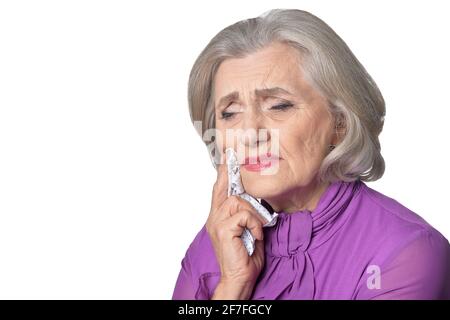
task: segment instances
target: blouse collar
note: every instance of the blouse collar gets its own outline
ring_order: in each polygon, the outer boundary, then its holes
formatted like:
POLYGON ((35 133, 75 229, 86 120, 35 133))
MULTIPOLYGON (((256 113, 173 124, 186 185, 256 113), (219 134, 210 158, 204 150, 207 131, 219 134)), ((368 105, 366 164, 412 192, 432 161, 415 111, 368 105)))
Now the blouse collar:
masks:
POLYGON ((305 251, 309 248, 317 247, 329 239, 344 223, 348 215, 344 213, 354 195, 361 189, 362 183, 359 179, 352 182, 337 181, 329 184, 327 188, 322 194, 315 209, 311 211, 306 209, 291 213, 281 212, 279 214, 277 224, 270 228, 264 228, 265 236, 265 245, 267 253, 274 256, 290 256, 296 253, 298 250, 305 251))

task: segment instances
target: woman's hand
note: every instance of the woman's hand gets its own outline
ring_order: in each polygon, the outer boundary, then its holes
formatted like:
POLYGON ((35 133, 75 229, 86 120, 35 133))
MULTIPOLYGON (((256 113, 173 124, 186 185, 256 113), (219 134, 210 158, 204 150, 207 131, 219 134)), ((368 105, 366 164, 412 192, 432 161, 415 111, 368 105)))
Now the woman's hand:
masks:
POLYGON ((211 239, 220 268, 221 272, 221 278, 212 299, 248 299, 251 295, 256 280, 264 265, 264 252, 263 233, 262 226, 266 222, 249 203, 238 196, 227 196, 228 188, 228 180, 226 164, 222 163, 218 165, 218 176, 213 188, 212 201, 210 213, 206 224, 206 228, 211 239), (256 240, 254 253, 249 256, 240 237, 245 228, 249 229, 253 236, 256 240))

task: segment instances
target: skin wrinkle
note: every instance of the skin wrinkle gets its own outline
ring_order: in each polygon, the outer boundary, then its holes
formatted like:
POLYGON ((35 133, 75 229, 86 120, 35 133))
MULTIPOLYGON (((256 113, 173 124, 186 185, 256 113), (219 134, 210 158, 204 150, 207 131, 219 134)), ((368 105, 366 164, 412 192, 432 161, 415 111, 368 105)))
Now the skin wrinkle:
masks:
MULTIPOLYGON (((294 212, 306 209, 313 211, 321 195, 329 184, 318 181, 317 176, 321 164, 328 151, 328 146, 337 142, 332 116, 328 109, 328 101, 314 87, 307 83, 300 64, 301 60, 296 50, 283 43, 275 43, 243 58, 227 59, 221 63, 214 80, 215 91, 214 96, 215 106, 220 98, 234 91, 239 91, 239 99, 228 106, 216 109, 216 129, 220 131, 225 138, 225 129, 266 129, 270 131, 267 140, 258 141, 261 145, 266 144, 269 151, 271 142, 270 129, 279 129, 279 150, 281 159, 278 172, 272 175, 262 175, 258 172, 250 172, 241 166, 241 176, 245 190, 255 197, 264 199, 278 212, 294 212), (281 87, 291 92, 293 96, 262 97, 258 99, 254 93, 254 89, 281 87), (269 110, 272 106, 284 103, 290 101, 294 106, 283 111, 269 110), (221 111, 234 113, 233 118, 221 119, 221 111)), ((251 145, 249 140, 241 137, 232 141, 224 141, 224 148, 233 147, 236 151, 238 140, 245 145, 245 157, 254 153, 255 145, 251 145)))

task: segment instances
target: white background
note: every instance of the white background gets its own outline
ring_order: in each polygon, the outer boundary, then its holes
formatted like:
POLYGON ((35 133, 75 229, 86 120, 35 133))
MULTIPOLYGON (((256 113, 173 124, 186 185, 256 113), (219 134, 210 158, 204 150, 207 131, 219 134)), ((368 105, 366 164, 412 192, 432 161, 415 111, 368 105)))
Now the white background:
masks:
POLYGON ((212 186, 216 175, 203 144, 190 122, 187 104, 187 80, 193 62, 210 39, 223 28, 239 20, 256 16, 271 8, 293 8, 307 10, 324 20, 343 38, 378 84, 386 100, 387 112, 384 131, 381 135, 382 151, 387 165, 385 177, 369 186, 397 200, 419 214, 450 239, 449 180, 449 100, 450 48, 448 44, 449 19, 445 1, 220 1, 175 1, 0 1, 0 299, 170 299, 185 250, 208 216, 212 186))

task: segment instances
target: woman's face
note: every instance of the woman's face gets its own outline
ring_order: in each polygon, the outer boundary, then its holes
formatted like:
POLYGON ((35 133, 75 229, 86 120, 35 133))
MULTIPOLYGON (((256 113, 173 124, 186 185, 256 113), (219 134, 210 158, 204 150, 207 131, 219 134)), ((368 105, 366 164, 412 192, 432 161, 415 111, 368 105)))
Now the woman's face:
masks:
POLYGON ((214 91, 216 128, 223 139, 223 150, 230 146, 238 152, 238 158, 241 163, 241 176, 245 191, 257 198, 264 198, 275 208, 278 202, 283 202, 285 207, 299 189, 307 190, 314 189, 317 173, 323 159, 326 155, 330 144, 334 143, 333 120, 329 112, 326 99, 307 83, 303 75, 297 51, 285 44, 275 43, 259 51, 240 59, 228 59, 221 63, 215 78, 214 91), (265 156, 268 150, 271 154, 271 166, 266 168, 256 165, 244 165, 246 156, 265 156), (266 134, 258 135, 260 129, 267 129, 266 134), (228 99, 221 99, 233 92, 236 93, 228 99), (277 90, 262 91, 262 89, 281 88, 277 90), (278 162, 272 157, 279 158, 278 162), (234 132, 234 136, 229 133, 234 132))

